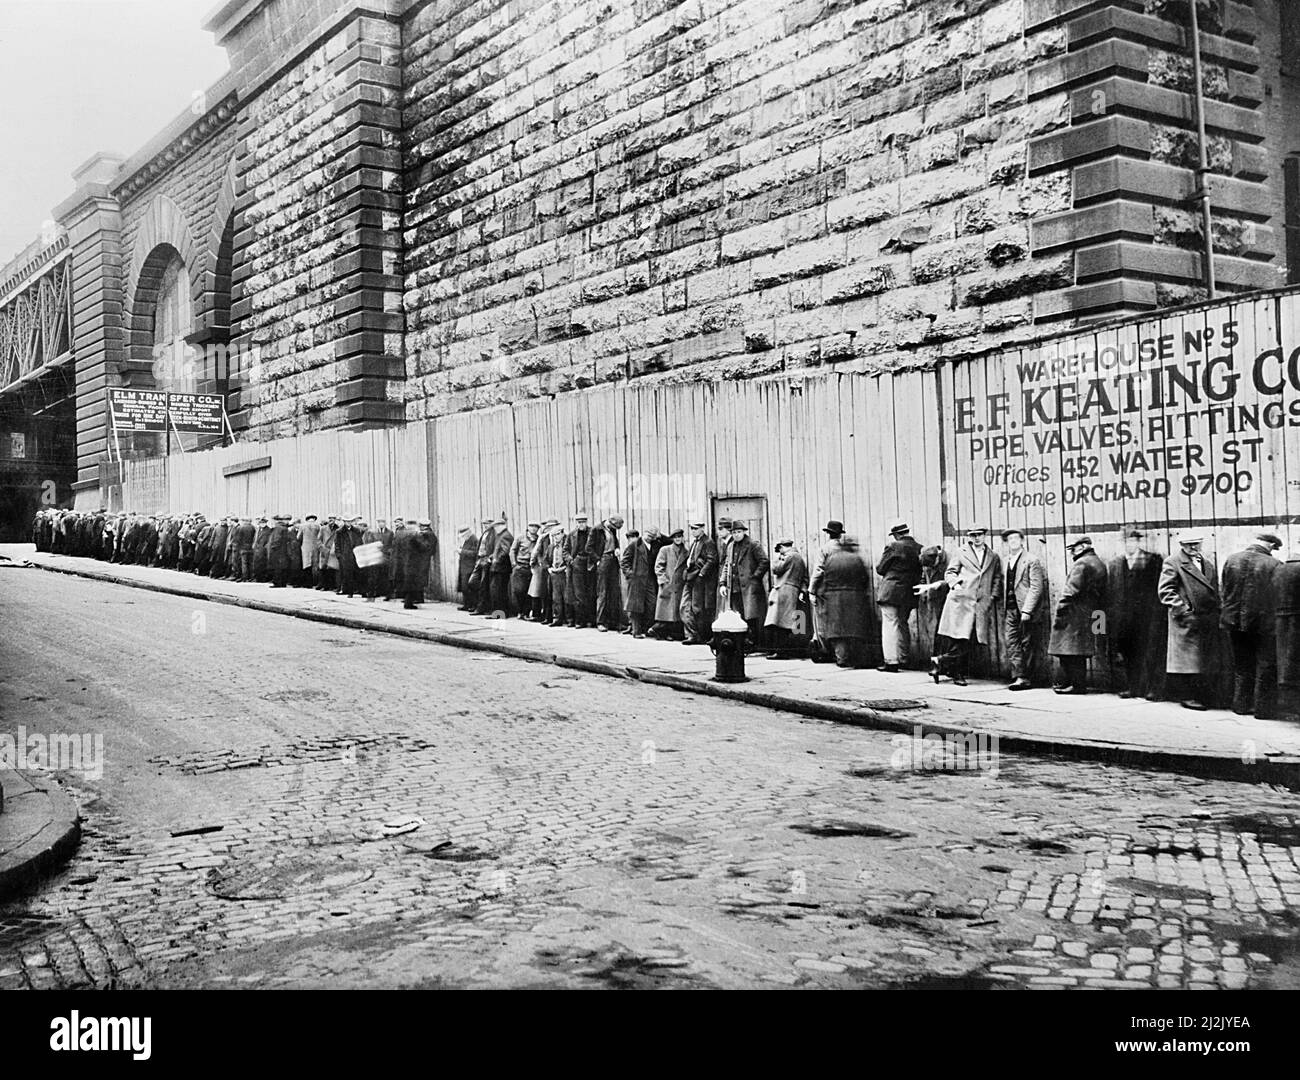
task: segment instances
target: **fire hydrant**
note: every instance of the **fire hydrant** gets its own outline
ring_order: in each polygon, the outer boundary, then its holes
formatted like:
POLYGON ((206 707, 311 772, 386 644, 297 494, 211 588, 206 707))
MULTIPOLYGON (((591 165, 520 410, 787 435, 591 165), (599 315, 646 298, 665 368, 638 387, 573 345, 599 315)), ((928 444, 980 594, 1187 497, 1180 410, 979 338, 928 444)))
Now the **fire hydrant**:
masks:
POLYGON ((731 683, 747 681, 744 661, 748 627, 745 621, 738 612, 729 609, 721 614, 712 625, 710 647, 715 654, 716 662, 714 681, 731 683))

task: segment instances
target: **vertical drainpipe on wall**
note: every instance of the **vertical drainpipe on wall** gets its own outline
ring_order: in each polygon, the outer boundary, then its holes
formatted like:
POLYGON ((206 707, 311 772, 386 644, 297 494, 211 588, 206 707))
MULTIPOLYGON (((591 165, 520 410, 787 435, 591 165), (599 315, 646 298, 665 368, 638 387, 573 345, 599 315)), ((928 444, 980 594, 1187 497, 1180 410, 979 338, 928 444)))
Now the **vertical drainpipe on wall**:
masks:
POLYGON ((1213 299, 1216 294, 1216 284, 1213 260, 1213 243, 1208 161, 1205 119, 1205 104, 1199 28, 1198 0, 1189 0, 1194 78, 1194 93, 1196 104, 1199 165, 1197 172, 1198 180, 1198 194, 1201 202, 1204 245, 1204 279, 1209 299, 1213 299))

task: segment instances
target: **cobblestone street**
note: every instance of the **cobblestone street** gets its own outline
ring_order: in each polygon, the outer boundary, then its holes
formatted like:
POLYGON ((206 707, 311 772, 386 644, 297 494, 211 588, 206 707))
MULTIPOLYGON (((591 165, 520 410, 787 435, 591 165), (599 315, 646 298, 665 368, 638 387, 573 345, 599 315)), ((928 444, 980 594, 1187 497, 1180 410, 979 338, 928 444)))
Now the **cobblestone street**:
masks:
POLYGON ((1003 755, 992 772, 894 769, 895 736, 543 665, 6 566, 0 570, 0 730, 104 735, 103 778, 57 774, 81 805, 85 831, 77 855, 36 893, 0 906, 0 987, 418 986, 495 987, 1300 987, 1300 819, 1293 792, 1165 774, 1003 755))

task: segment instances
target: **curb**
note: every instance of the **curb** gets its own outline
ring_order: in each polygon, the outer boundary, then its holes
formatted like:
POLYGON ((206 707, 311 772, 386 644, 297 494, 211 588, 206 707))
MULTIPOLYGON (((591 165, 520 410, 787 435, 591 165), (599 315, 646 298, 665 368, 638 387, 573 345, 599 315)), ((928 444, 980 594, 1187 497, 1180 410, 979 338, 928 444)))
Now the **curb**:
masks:
POLYGON ((838 723, 910 735, 920 728, 923 735, 997 736, 999 750, 1031 756, 1093 762, 1176 773, 1209 779, 1268 784, 1300 791, 1300 756, 1283 755, 1250 762, 1208 751, 1155 749, 1137 745, 1103 744, 1079 740, 1004 734, 910 716, 903 717, 874 709, 807 700, 635 666, 627 666, 524 646, 468 639, 452 632, 381 625, 345 616, 303 610, 267 601, 207 593, 202 590, 134 580, 97 571, 27 562, 31 566, 51 572, 214 603, 219 603, 327 624, 426 641, 474 651, 487 652, 615 678, 636 680, 688 693, 726 699, 838 723))
POLYGON ((71 856, 80 841, 80 815, 75 801, 52 784, 35 781, 25 774, 7 772, 0 775, 0 780, 7 792, 7 806, 0 820, 0 831, 14 826, 14 820, 21 818, 32 832, 28 838, 0 856, 0 900, 7 900, 32 888, 57 865, 71 856), (19 777, 20 784, 13 783, 14 776, 19 777))

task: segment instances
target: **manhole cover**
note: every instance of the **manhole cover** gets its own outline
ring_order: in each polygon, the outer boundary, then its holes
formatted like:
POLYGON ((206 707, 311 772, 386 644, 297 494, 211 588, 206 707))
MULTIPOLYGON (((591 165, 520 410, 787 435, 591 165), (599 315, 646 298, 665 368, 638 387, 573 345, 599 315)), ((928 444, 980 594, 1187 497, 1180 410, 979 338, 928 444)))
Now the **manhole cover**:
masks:
POLYGON ((216 896, 227 899, 276 899, 318 892, 335 892, 368 880, 373 875, 373 871, 339 857, 322 856, 319 852, 285 855, 268 861, 249 859, 235 861, 209 872, 208 887, 216 896))

